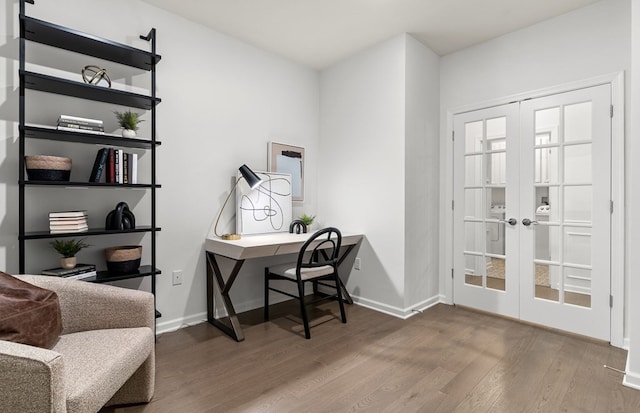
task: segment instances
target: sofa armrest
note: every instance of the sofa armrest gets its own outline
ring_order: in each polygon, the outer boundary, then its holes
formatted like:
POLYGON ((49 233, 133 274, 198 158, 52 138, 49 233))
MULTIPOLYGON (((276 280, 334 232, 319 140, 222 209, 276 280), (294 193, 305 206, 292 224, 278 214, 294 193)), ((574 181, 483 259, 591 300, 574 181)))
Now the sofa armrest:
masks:
POLYGON ((64 367, 62 355, 51 350, 0 340, 0 396, 0 412, 66 412, 66 398, 64 382, 64 367))
POLYGON ((141 327, 149 327, 153 332, 155 328, 155 305, 153 295, 148 292, 116 287, 108 285, 48 276, 32 275, 20 275, 16 277, 33 284, 56 292, 59 298, 63 324, 63 334, 99 329, 141 327))

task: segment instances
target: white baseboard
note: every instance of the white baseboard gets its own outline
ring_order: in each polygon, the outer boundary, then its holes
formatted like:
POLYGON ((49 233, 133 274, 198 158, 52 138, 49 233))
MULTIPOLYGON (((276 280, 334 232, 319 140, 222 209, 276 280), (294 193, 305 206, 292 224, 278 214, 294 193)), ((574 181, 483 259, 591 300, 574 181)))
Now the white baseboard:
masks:
POLYGON ((171 320, 164 321, 156 323, 156 335, 169 332, 175 331, 185 327, 196 325, 206 321, 207 320, 207 316, 206 312, 192 315, 171 320))
POLYGON ((406 319, 421 312, 426 309, 440 303, 440 296, 434 296, 415 305, 410 308, 402 309, 398 307, 392 306, 372 300, 352 295, 352 298, 355 304, 402 319, 406 319))

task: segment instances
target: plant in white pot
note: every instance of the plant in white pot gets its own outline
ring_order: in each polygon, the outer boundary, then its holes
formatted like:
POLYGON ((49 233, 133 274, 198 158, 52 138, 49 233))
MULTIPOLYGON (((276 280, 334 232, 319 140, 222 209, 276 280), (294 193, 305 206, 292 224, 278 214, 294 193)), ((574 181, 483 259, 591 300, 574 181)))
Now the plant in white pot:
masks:
POLYGON ((121 135, 126 138, 132 138, 136 136, 136 132, 138 129, 138 124, 144 121, 140 119, 140 114, 130 110, 126 110, 128 111, 122 112, 114 111, 115 116, 116 115, 119 125, 123 130, 121 135))
POLYGON ((92 246, 85 243, 83 239, 79 240, 73 239, 65 239, 63 240, 56 240, 50 243, 53 247, 62 257, 60 263, 61 267, 66 269, 70 269, 76 267, 77 261, 76 254, 83 249, 92 246))
POLYGON ((304 212, 302 215, 297 218, 302 221, 305 225, 307 227, 307 231, 311 231, 313 222, 314 222, 316 216, 314 215, 308 215, 304 212))

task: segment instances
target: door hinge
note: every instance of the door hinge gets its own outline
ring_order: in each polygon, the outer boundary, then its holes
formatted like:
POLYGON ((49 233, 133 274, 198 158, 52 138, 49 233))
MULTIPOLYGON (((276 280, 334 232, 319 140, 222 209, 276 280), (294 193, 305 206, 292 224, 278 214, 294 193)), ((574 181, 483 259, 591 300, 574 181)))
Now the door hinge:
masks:
POLYGON ((455 141, 455 131, 452 131, 452 141, 455 141))
POLYGON ((614 203, 611 199, 610 204, 610 212, 612 215, 614 208, 614 203))
POLYGON ((614 307, 613 306, 613 297, 614 296, 610 295, 609 304, 610 304, 610 308, 614 307))
POLYGON ((454 200, 452 200, 451 205, 451 209, 454 210, 454 200))
POLYGON ((610 105, 610 117, 613 118, 614 114, 614 106, 612 105, 610 105))
POLYGON ((453 280, 454 276, 454 270, 452 267, 451 272, 451 277, 453 280))

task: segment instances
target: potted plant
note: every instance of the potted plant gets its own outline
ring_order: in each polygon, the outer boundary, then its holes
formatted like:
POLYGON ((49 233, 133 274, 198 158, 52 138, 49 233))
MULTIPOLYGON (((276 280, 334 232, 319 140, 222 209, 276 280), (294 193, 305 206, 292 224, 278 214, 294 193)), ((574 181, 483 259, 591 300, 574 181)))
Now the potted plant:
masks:
POLYGON ((120 127, 123 128, 122 136, 128 138, 132 138, 136 136, 136 132, 138 129, 138 124, 144 121, 140 119, 140 114, 132 111, 128 110, 123 112, 114 111, 118 121, 120 127))
POLYGON ((305 213, 302 214, 302 215, 297 218, 300 220, 306 225, 307 229, 307 230, 311 230, 311 227, 313 223, 316 216, 314 215, 308 215, 305 213))
POLYGON ((83 249, 91 245, 85 243, 83 239, 79 240, 73 239, 66 239, 64 240, 56 240, 50 243, 57 252, 62 255, 61 262, 61 267, 67 269, 74 268, 77 263, 76 254, 83 249))

